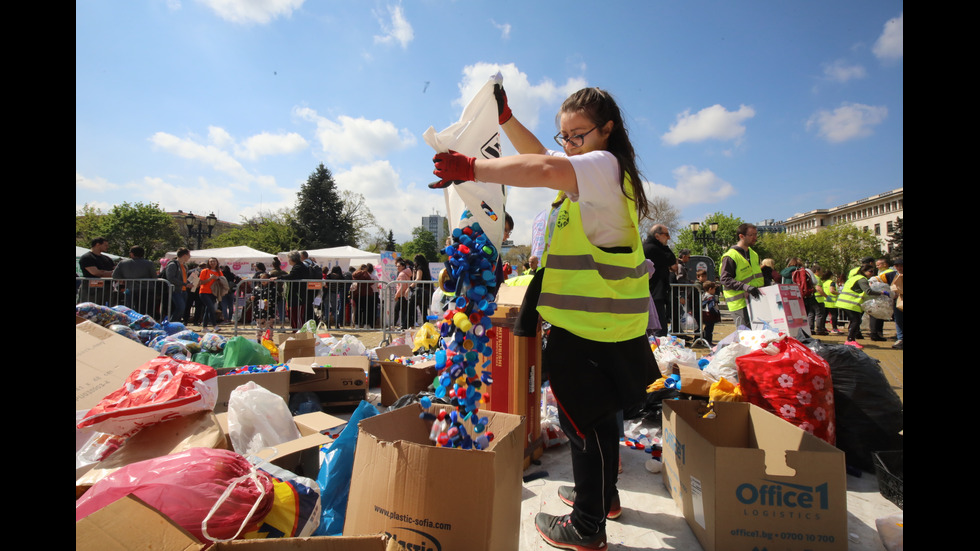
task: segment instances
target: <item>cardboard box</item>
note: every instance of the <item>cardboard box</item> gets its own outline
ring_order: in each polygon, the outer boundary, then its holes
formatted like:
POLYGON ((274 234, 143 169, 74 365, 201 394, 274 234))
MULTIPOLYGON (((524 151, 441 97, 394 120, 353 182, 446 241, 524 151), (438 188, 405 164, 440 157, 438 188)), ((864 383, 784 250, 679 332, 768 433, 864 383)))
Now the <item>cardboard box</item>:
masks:
POLYGON ((752 321, 752 329, 759 330, 764 328, 763 321, 776 330, 782 331, 796 339, 801 329, 808 337, 810 334, 804 302, 798 286, 794 284, 778 284, 760 288, 761 295, 759 299, 750 298, 748 304, 749 314, 752 321))
POLYGON ((663 403, 663 481, 705 551, 766 549, 801 550, 847 549, 847 501, 844 453, 831 445, 758 407, 747 403, 714 403, 714 418, 704 418, 705 404, 699 401, 669 400, 663 403))
POLYGON ((89 410, 96 405, 107 395, 122 387, 128 377, 132 372, 159 355, 155 350, 90 321, 83 321, 75 324, 76 336, 76 410, 89 410))
MULTIPOLYGON (((497 309, 491 318, 492 326, 490 369, 494 382, 483 392, 486 409, 523 416, 526 420, 524 440, 524 469, 528 468, 532 459, 540 457, 544 449, 544 440, 541 434, 541 379, 542 355, 540 326, 535 337, 520 337, 513 334, 512 328, 527 288, 526 286, 502 286, 497 296, 497 309)), ((482 355, 478 364, 483 365, 488 358, 482 355)))
MULTIPOLYGON (((200 551, 209 547, 139 498, 129 495, 76 522, 76 551, 128 551, 136 549, 152 549, 160 551, 200 551)), ((397 547, 384 535, 356 537, 320 537, 241 540, 219 543, 208 548, 214 551, 240 547, 252 551, 282 550, 305 551, 309 550, 336 551, 396 551, 397 547)))
MULTIPOLYGON (((315 480, 319 471, 319 446, 333 442, 333 438, 325 434, 327 430, 343 425, 346 421, 322 412, 315 412, 306 414, 294 416, 293 419, 302 437, 281 444, 272 449, 260 451, 254 455, 264 459, 270 459, 271 463, 288 470, 298 475, 307 477, 315 480)), ((217 414, 217 420, 224 433, 228 436, 228 413, 217 414)), ((233 449, 229 436, 226 445, 226 449, 233 449)))
POLYGON ((239 386, 251 381, 275 394, 279 395, 288 405, 289 401, 290 376, 288 371, 260 373, 247 373, 231 375, 226 373, 238 368, 232 367, 215 369, 220 374, 217 378, 218 392, 215 406, 213 410, 216 413, 222 413, 227 411, 229 398, 232 391, 239 386))
POLYGON ((488 430, 496 435, 487 450, 466 450, 438 447, 429 438, 431 423, 419 418, 421 406, 415 404, 369 418, 360 421, 344 532, 344 536, 384 533, 389 535, 406 549, 423 549, 512 551, 519 548, 522 489, 522 456, 523 418, 514 415, 481 411, 489 420, 488 430))
POLYGON ((312 357, 316 355, 316 345, 319 339, 315 335, 305 332, 300 333, 288 334, 278 334, 277 338, 279 350, 279 363, 288 363, 290 359, 297 357, 312 357))
POLYGON ((417 394, 431 387, 436 376, 435 361, 418 362, 411 366, 388 360, 393 355, 397 358, 414 356, 411 347, 407 345, 397 345, 378 349, 377 351, 381 373, 380 387, 381 391, 381 405, 390 406, 401 397, 408 394, 417 394))
POLYGON ((370 367, 370 359, 365 356, 309 356, 291 358, 288 362, 290 373, 290 393, 305 392, 313 392, 317 394, 323 407, 348 406, 357 406, 363 400, 367 400, 368 382, 368 374, 370 367))

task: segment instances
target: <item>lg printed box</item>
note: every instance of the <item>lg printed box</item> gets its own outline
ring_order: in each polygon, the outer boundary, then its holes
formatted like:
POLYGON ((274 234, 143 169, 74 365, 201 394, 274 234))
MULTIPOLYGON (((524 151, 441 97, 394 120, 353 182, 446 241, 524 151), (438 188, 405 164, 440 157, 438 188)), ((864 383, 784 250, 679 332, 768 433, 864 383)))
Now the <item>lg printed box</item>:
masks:
POLYGON ((484 411, 479 414, 489 418, 488 431, 495 435, 487 450, 467 450, 439 447, 428 438, 432 422, 420 419, 421 406, 414 404, 360 421, 343 536, 386 533, 404 549, 420 549, 513 551, 519 547, 521 508, 524 419, 520 416, 484 411))
POLYGON ((758 407, 747 403, 715 403, 709 417, 703 401, 668 400, 663 403, 663 481, 705 551, 772 550, 820 550, 847 549, 847 503, 844 453, 831 445, 758 407))
POLYGON ((356 406, 367 397, 370 360, 365 356, 314 356, 312 357, 293 357, 288 362, 290 377, 289 391, 291 394, 301 392, 313 392, 317 394, 323 407, 348 406, 356 406))

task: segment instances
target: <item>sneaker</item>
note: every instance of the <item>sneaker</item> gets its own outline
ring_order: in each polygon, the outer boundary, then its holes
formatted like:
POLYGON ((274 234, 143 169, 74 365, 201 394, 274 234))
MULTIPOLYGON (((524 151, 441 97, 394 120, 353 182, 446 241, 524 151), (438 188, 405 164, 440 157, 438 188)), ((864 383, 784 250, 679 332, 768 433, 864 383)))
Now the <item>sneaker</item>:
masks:
POLYGON ((605 530, 601 529, 597 534, 590 536, 582 536, 571 522, 569 515, 557 516, 539 512, 535 517, 535 523, 537 531, 547 543, 555 547, 577 551, 606 549, 606 539, 605 530))
POLYGON ((890 347, 893 349, 903 350, 903 340, 898 340, 890 347))
MULTIPOLYGON (((560 486, 558 490, 558 494, 561 500, 568 506, 573 506, 575 501, 576 493, 574 487, 570 486, 560 486)), ((614 497, 609 511, 607 513, 606 518, 612 520, 619 518, 622 514, 622 510, 618 492, 614 497)))
POLYGON ((841 331, 835 328, 830 331, 830 334, 835 335, 841 335, 842 333, 841 331))
POLYGON ((844 345, 849 345, 859 349, 863 349, 864 347, 856 341, 845 341, 844 345))

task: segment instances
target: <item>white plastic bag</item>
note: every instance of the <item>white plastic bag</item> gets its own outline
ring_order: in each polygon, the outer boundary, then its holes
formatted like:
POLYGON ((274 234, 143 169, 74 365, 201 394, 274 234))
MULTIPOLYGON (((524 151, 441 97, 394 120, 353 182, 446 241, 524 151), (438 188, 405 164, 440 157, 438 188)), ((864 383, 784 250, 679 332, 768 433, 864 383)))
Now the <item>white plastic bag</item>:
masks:
MULTIPOLYGON (((894 306, 891 296, 880 295, 871 297, 862 303, 862 309, 872 317, 883 320, 890 320, 893 314, 894 306)), ((885 291, 890 291, 890 286, 886 283, 877 280, 869 282, 872 290, 880 292, 885 291)))
POLYGON ((738 357, 753 352, 751 348, 739 342, 732 342, 720 348, 713 356, 703 371, 706 376, 714 382, 718 382, 723 378, 736 384, 738 381, 736 359, 738 357))
POLYGON ((327 355, 334 356, 353 356, 366 355, 367 351, 366 346, 354 335, 346 334, 339 341, 331 345, 327 355))
POLYGON ((654 355, 661 373, 665 377, 669 377, 672 372, 673 365, 682 365, 688 367, 698 368, 696 353, 691 349, 685 348, 678 342, 662 343, 654 350, 654 355))
POLYGON ((228 429, 234 451, 242 455, 254 454, 265 448, 274 447, 284 442, 297 439, 301 437, 286 403, 283 398, 258 385, 252 380, 234 389, 229 397, 228 414, 228 429))

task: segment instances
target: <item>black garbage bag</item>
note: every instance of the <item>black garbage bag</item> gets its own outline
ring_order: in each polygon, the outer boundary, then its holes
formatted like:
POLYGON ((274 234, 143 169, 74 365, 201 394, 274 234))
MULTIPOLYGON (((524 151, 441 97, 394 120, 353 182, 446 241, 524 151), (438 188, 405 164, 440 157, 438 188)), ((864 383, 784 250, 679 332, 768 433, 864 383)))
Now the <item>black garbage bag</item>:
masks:
POLYGON ((836 426, 836 446, 846 453, 846 464, 874 473, 873 453, 877 451, 902 449, 903 403, 886 378, 877 359, 852 346, 840 344, 828 344, 812 339, 803 342, 829 363, 834 391, 836 426))
POLYGON ((647 419, 653 421, 662 421, 662 405, 664 400, 676 399, 682 396, 677 389, 665 388, 651 392, 648 392, 644 400, 624 410, 624 419, 647 419))

